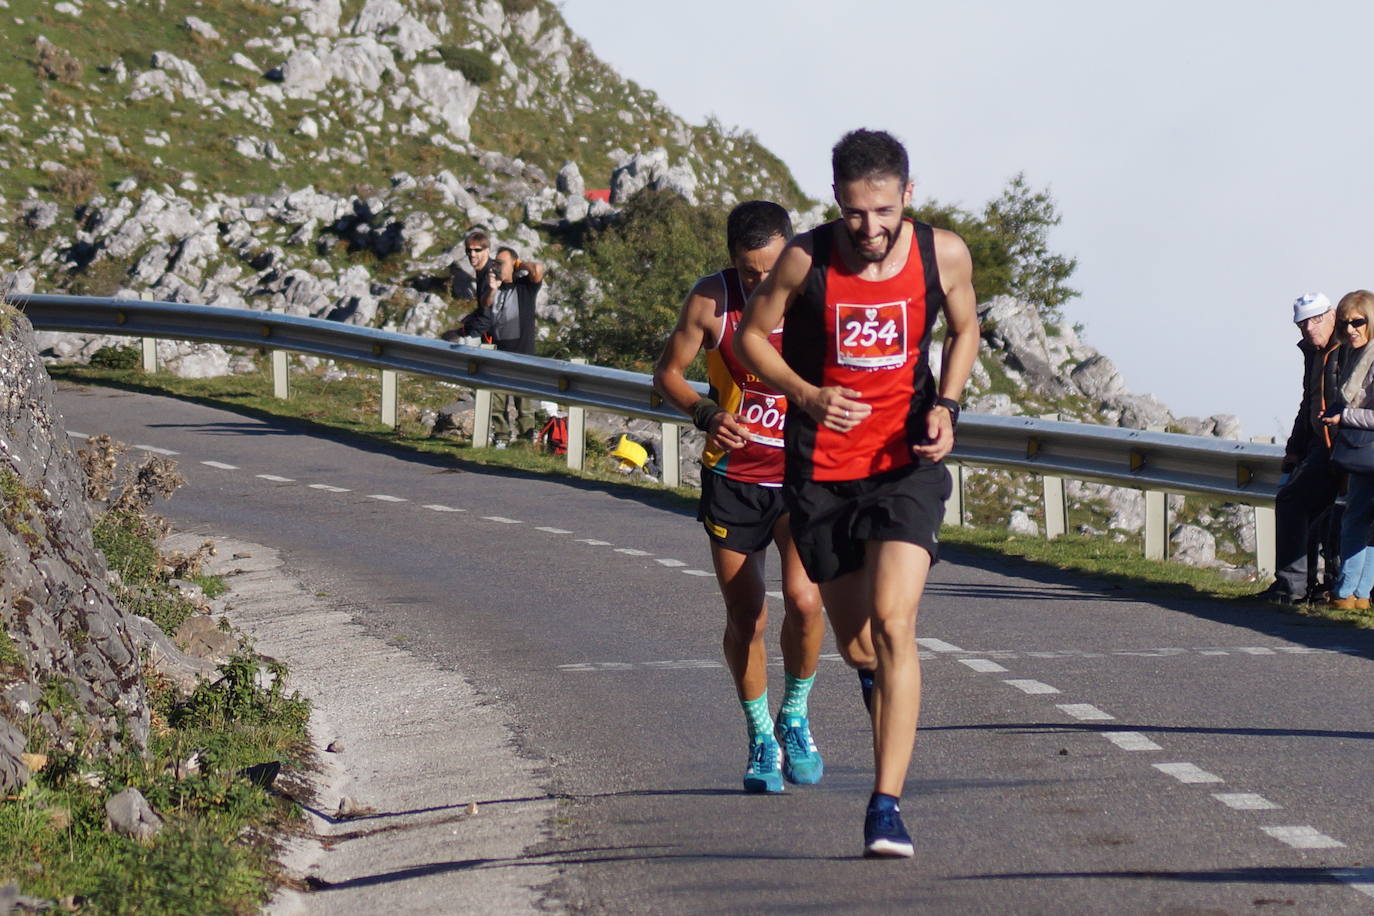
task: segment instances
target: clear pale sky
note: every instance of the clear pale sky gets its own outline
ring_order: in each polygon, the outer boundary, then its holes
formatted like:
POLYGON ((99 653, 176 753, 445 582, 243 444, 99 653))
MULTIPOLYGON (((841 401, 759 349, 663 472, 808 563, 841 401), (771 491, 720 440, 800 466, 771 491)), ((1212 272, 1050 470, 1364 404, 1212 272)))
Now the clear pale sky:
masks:
POLYGON ((773 0, 619 3, 606 0, 563 0, 563 16, 600 56, 695 124, 714 114, 725 124, 749 129, 786 162, 809 195, 829 199, 829 149, 844 131, 859 126, 887 129, 907 143, 918 195, 977 210, 1020 170, 1036 188, 1050 187, 1064 219, 1051 236, 1052 248, 1080 259, 1072 284, 1083 293, 1064 308, 1068 319, 1084 324, 1086 340, 1116 363, 1131 391, 1154 394, 1178 415, 1237 414, 1248 436, 1286 436, 1298 404, 1301 369, 1290 305, 1302 291, 1323 291, 1332 299, 1373 283, 1374 124, 1369 88, 1374 82, 1374 4, 1234 2, 947 2, 773 0))

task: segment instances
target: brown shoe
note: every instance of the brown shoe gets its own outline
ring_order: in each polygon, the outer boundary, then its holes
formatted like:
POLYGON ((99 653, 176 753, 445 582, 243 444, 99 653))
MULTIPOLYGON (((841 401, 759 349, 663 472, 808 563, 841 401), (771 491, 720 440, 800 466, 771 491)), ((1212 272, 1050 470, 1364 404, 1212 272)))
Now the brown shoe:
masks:
POLYGON ((1371 607, 1371 598, 1356 598, 1355 610, 1369 610, 1371 607))
MULTIPOLYGON (((1353 595, 1348 597, 1333 597, 1330 601, 1328 606, 1334 609, 1349 610, 1359 609, 1359 601, 1362 599, 1357 599, 1353 595)), ((1367 603, 1369 599, 1365 599, 1367 603)))

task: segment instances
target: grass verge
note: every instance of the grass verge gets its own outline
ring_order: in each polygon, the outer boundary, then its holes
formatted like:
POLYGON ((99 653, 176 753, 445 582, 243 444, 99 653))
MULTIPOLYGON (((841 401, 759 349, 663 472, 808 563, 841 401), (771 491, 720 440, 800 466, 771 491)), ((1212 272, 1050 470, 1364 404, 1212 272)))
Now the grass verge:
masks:
MULTIPOLYGON (((417 419, 424 408, 433 408, 456 398, 458 387, 422 377, 401 377, 402 418, 396 431, 380 424, 378 373, 363 368, 343 379, 327 382, 314 373, 293 373, 291 398, 284 401, 273 397, 270 371, 262 364, 256 373, 218 379, 181 379, 169 374, 90 367, 49 367, 54 379, 72 383, 90 383, 178 397, 313 423, 324 431, 343 432, 426 454, 446 455, 460 462, 597 481, 611 487, 636 485, 656 489, 662 497, 694 504, 698 491, 688 487, 668 488, 654 483, 630 484, 611 470, 600 444, 589 439, 588 471, 570 471, 562 458, 530 449, 473 448, 465 442, 433 437, 417 419)), ((1033 564, 1078 572, 1156 594, 1255 604, 1256 583, 1232 581, 1214 570, 1145 559, 1135 542, 1117 543, 1106 538, 1069 535, 1051 541, 1010 535, 1004 527, 944 527, 940 537, 949 546, 991 556, 1013 556, 1033 564)), ((1355 627, 1374 628, 1374 612, 1343 612, 1320 607, 1282 608, 1297 615, 1355 627)))
MULTIPOLYGON (((285 691, 286 668, 276 663, 262 663, 245 648, 221 666, 216 680, 201 682, 188 696, 144 664, 151 727, 145 755, 132 748, 109 758, 83 753, 82 741, 61 742, 40 725, 44 717, 68 711, 74 702, 64 681, 42 683, 42 698, 24 728, 32 778, 18 793, 0 800, 0 885, 15 881, 27 897, 56 902, 57 910, 98 914, 244 914, 256 912, 283 878, 276 862, 276 838, 304 823, 297 802, 275 786, 295 786, 309 762, 308 701, 285 691), (156 835, 143 842, 117 833, 108 828, 104 803, 129 786, 138 789, 165 823, 156 835)), ((197 556, 161 555, 157 546, 166 524, 146 512, 146 500, 159 486, 176 487, 170 464, 147 464, 126 474, 122 486, 112 486, 117 448, 89 446, 82 455, 87 471, 88 495, 111 502, 95 523, 94 538, 117 577, 114 596, 125 609, 150 617, 169 633, 198 609, 175 579, 195 581, 209 596, 225 591, 223 579, 199 572, 197 556), (107 467, 105 485, 89 472, 92 467, 107 467)), ((0 673, 23 678, 24 662, 7 637, 0 641, 0 673)))

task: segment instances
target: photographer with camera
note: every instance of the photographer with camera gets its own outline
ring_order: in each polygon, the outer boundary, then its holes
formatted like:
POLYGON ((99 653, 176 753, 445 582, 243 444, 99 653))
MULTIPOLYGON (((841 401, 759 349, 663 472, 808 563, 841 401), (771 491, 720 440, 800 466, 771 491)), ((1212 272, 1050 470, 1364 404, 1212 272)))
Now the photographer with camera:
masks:
POLYGON ((474 299, 477 307, 462 318, 459 327, 443 332, 441 339, 452 341, 467 337, 477 337, 488 344, 493 338, 493 319, 487 300, 493 288, 497 285, 498 263, 490 254, 491 242, 489 234, 479 226, 469 231, 464 239, 465 253, 473 274, 466 273, 456 262, 451 265, 450 271, 452 276, 451 293, 455 299, 474 299))
MULTIPOLYGON (((521 261, 513 248, 501 247, 493 260, 495 268, 491 287, 482 303, 491 312, 492 336, 498 350, 532 355, 534 351, 536 302, 544 277, 544 265, 531 260, 521 261)), ((513 436, 532 441, 538 425, 531 399, 495 392, 492 403, 492 430, 496 446, 501 448, 513 436)))

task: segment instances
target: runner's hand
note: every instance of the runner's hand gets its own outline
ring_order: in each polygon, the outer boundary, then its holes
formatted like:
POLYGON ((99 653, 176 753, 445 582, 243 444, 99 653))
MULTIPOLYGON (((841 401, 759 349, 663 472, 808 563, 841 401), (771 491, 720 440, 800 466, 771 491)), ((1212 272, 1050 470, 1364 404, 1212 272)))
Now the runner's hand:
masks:
POLYGON ((730 450, 742 447, 750 441, 749 435, 740 422, 737 416, 727 411, 722 411, 710 420, 708 424, 708 437, 712 446, 719 449, 730 450))
POLYGON ((937 404, 928 411, 926 420, 928 441, 923 444, 912 445, 912 452, 917 457, 934 462, 941 460, 949 454, 954 444, 954 433, 949 410, 937 404))
POLYGON ((814 396, 802 408, 820 424, 835 431, 846 433, 852 430, 871 413, 872 409, 870 405, 860 400, 860 392, 854 390, 836 386, 819 388, 814 396))

